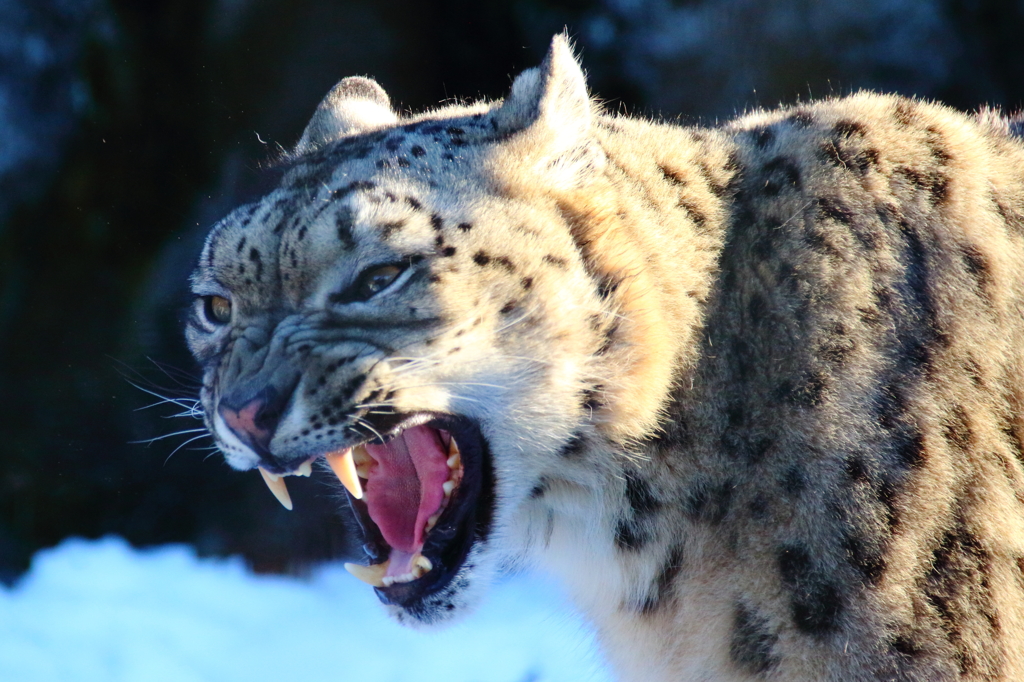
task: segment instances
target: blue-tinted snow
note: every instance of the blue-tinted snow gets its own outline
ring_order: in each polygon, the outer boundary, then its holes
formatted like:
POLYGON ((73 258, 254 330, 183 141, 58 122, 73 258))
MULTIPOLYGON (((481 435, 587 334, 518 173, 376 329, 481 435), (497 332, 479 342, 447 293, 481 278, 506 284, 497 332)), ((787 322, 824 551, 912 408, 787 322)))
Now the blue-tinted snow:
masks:
POLYGON ((387 619, 371 590, 334 565, 320 570, 308 579, 252 575, 239 560, 198 559, 190 548, 177 546, 137 551, 118 538, 96 541, 70 540, 53 549, 38 553, 28 574, 13 589, 0 588, 0 680, 27 682, 251 682, 293 680, 304 682, 417 682, 435 680, 450 682, 608 682, 611 676, 601 664, 589 630, 571 612, 557 589, 535 577, 517 576, 498 584, 478 612, 459 625, 437 632, 424 633, 402 628, 387 619))

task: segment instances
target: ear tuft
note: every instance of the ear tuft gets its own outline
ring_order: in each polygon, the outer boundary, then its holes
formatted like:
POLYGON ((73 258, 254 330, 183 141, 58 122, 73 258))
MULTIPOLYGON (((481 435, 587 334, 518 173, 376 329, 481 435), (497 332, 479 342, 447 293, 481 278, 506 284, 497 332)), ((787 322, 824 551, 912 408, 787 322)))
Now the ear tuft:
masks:
POLYGON ((392 110, 388 96, 381 86, 372 79, 360 77, 348 77, 336 84, 319 104, 297 145, 293 153, 298 156, 314 151, 345 136, 374 129, 397 122, 398 118, 392 110))

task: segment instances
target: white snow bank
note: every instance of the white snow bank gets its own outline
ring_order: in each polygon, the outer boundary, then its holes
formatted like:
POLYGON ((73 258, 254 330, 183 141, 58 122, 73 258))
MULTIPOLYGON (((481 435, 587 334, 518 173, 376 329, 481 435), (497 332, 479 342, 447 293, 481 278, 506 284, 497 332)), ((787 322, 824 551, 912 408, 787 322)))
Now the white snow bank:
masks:
POLYGON ((496 586, 479 612, 459 625, 434 633, 414 632, 388 621, 371 590, 337 566, 321 569, 309 580, 251 574, 240 560, 198 559, 189 547, 174 546, 137 551, 118 538, 98 541, 69 540, 54 549, 38 553, 28 574, 13 589, 0 588, 0 680, 15 682, 260 682, 264 681, 455 682, 606 682, 611 679, 595 650, 592 634, 569 610, 563 597, 551 586, 534 577, 516 576, 496 586))

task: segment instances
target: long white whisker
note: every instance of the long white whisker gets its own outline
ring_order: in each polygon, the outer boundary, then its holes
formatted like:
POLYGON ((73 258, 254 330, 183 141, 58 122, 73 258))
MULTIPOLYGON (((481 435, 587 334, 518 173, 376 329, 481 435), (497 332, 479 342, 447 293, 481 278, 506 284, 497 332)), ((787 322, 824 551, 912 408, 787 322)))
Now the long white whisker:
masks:
POLYGON ((171 457, 184 447, 190 443, 205 437, 209 436, 211 434, 205 433, 187 440, 174 449, 166 458, 164 464, 168 462, 171 457))
POLYGON ((384 437, 370 424, 367 421, 353 415, 351 418, 365 428, 366 428, 375 434, 382 444, 385 442, 384 437))
POLYGON ((195 429, 188 429, 158 436, 148 439, 133 441, 129 441, 130 444, 141 444, 150 445, 158 441, 182 435, 201 432, 204 434, 208 433, 206 428, 197 428, 195 429))

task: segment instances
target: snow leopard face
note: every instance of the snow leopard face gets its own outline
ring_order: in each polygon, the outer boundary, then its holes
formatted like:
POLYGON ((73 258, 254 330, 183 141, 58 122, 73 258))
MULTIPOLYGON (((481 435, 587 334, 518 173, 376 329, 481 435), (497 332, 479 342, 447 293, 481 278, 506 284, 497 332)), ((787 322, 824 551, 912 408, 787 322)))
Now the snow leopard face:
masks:
POLYGON ((261 200, 238 208, 212 229, 192 279, 195 301, 186 336, 204 371, 202 399, 207 425, 231 467, 259 470, 286 507, 292 506, 282 476, 307 475, 323 460, 340 478, 364 536, 368 565, 348 565, 401 617, 427 623, 447 619, 469 601, 500 560, 494 538, 508 536, 546 472, 560 467, 563 450, 579 446, 578 426, 593 413, 593 359, 607 342, 610 319, 597 314, 603 302, 557 206, 518 195, 506 169, 545 174, 548 184, 570 187, 600 162, 596 152, 561 122, 587 128, 590 108, 580 70, 561 78, 548 66, 521 75, 504 105, 442 110, 416 119, 398 120, 378 84, 358 77, 341 81, 322 103, 293 154, 283 163, 281 184, 261 200), (557 110, 545 104, 554 86, 575 88, 574 111, 557 110))

